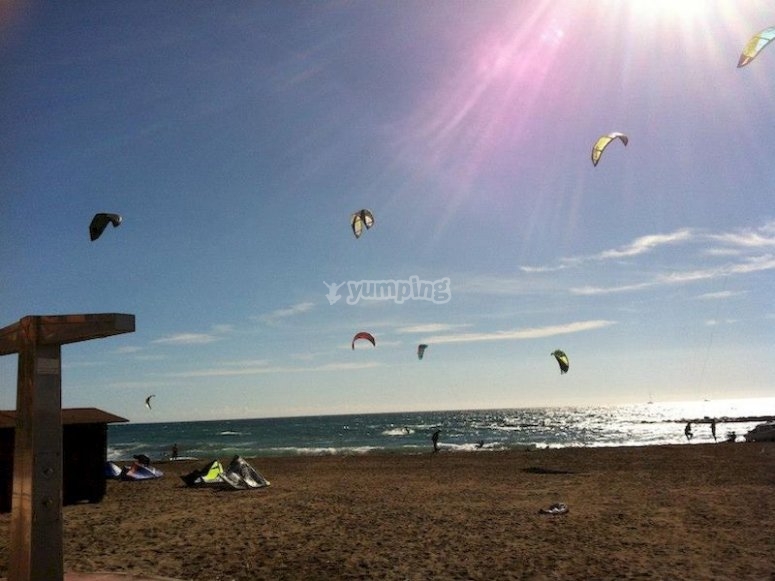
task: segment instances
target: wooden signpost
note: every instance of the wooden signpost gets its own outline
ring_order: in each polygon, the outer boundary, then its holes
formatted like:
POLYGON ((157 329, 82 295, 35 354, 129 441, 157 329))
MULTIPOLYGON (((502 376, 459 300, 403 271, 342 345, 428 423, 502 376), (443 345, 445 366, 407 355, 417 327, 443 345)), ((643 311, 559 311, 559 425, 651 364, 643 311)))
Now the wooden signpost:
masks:
POLYGON ((62 463, 61 379, 61 345, 135 331, 135 315, 110 313, 48 316, 26 316, 16 323, 0 329, 0 356, 18 353, 18 363, 12 511, 10 528, 9 581, 63 580, 62 463))

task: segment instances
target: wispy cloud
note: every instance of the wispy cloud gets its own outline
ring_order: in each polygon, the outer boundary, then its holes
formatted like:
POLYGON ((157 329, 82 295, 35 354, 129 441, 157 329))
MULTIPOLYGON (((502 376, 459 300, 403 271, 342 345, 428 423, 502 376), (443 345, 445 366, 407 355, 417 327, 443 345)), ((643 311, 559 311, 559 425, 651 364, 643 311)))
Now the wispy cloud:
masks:
POLYGON ((178 345, 198 345, 211 343, 223 339, 226 334, 230 333, 233 329, 232 325, 219 324, 213 326, 210 332, 206 333, 196 333, 186 332, 173 334, 153 340, 151 343, 155 344, 178 345))
POLYGON ((340 363, 335 363, 325 364, 314 368, 306 369, 299 369, 302 371, 331 371, 354 370, 370 369, 381 366, 381 364, 376 362, 365 362, 361 363, 351 362, 344 362, 340 363))
POLYGON ((684 228, 667 234, 655 234, 642 236, 623 246, 612 249, 608 249, 592 255, 565 257, 560 259, 560 264, 536 266, 519 266, 520 270, 527 273, 539 273, 554 272, 593 261, 602 261, 628 258, 648 253, 662 246, 686 243, 696 239, 696 234, 692 229, 684 228))
POLYGON ((730 298, 736 296, 740 296, 746 293, 743 291, 720 291, 718 292, 705 293, 697 296, 696 298, 702 300, 713 300, 730 298))
POLYGON ((648 235, 637 238, 629 244, 621 248, 608 250, 602 252, 588 258, 599 260, 616 259, 635 256, 649 252, 661 246, 675 244, 690 241, 693 237, 693 233, 689 228, 679 230, 669 234, 662 234, 648 235))
POLYGON ((559 264, 561 265, 549 266, 527 266, 523 265, 519 266, 519 269, 527 273, 537 273, 556 272, 568 268, 568 264, 559 264))
POLYGON ((260 321, 268 324, 272 324, 282 319, 299 315, 310 311, 315 305, 313 302, 301 302, 286 308, 278 309, 258 317, 260 321))
POLYGON ((658 275, 650 280, 634 284, 607 287, 589 286, 571 288, 569 292, 579 295, 596 295, 609 294, 633 291, 657 286, 685 284, 703 280, 708 280, 731 275, 744 274, 775 269, 775 257, 769 254, 761 256, 749 258, 740 263, 726 265, 718 268, 693 270, 658 275))
POLYGON ((427 337, 426 342, 435 344, 452 343, 461 343, 506 340, 524 340, 542 338, 588 331, 607 327, 616 324, 616 321, 604 320, 574 322, 561 325, 477 333, 465 333, 427 337))
POLYGON ((166 355, 156 354, 141 354, 134 357, 135 360, 142 361, 161 361, 167 359, 166 355))
POLYGON ((286 373, 319 372, 349 370, 357 370, 374 368, 382 365, 380 362, 348 362, 332 363, 309 367, 279 366, 267 366, 221 367, 164 374, 167 377, 188 378, 244 376, 267 374, 286 373))
POLYGON ((699 252, 706 256, 719 256, 719 257, 740 255, 745 251, 775 248, 775 221, 770 221, 757 228, 746 228, 728 232, 716 233, 709 233, 690 228, 682 228, 669 233, 652 234, 641 236, 620 247, 604 250, 595 254, 559 258, 556 264, 529 266, 519 266, 520 270, 527 273, 549 273, 594 262, 631 258, 653 252, 662 247, 702 243, 706 245, 710 242, 719 244, 719 246, 704 248, 699 252))
POLYGON ((138 352, 142 350, 142 347, 136 346, 121 346, 114 350, 114 353, 119 354, 129 354, 138 352))
POLYGON ((712 240, 742 248, 754 248, 758 249, 775 247, 775 221, 771 221, 758 228, 754 229, 746 229, 736 232, 709 235, 708 237, 712 240))
POLYGON ((401 334, 416 334, 439 333, 461 328, 470 327, 470 324, 452 324, 430 323, 428 324, 422 324, 397 328, 394 333, 401 334))
POLYGON ((222 337, 214 334, 202 333, 179 333, 157 339, 152 341, 152 343, 157 344, 182 345, 187 345, 206 344, 220 340, 222 337))
POLYGON ((543 293, 553 289, 552 287, 539 277, 516 276, 512 277, 480 276, 466 276, 455 279, 455 292, 501 296, 509 296, 536 293, 543 293))

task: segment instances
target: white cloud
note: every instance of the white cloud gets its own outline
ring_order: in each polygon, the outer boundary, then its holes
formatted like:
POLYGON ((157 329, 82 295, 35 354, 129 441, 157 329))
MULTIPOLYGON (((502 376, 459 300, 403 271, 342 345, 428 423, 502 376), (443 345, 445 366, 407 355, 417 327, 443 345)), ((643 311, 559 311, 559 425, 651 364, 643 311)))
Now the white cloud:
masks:
POLYGON ((137 346, 121 346, 114 350, 114 353, 119 354, 127 354, 136 353, 143 350, 142 348, 137 346))
POLYGON ((235 368, 231 367, 227 368, 221 367, 164 374, 168 377, 187 378, 242 376, 278 373, 290 373, 313 372, 367 369, 381 366, 379 362, 339 362, 310 367, 276 366, 248 366, 235 368))
POLYGON ((528 273, 542 273, 559 271, 572 266, 578 266, 591 261, 613 260, 638 256, 652 251, 661 246, 691 242, 697 238, 694 231, 688 228, 683 228, 667 234, 655 234, 638 237, 628 244, 618 248, 605 250, 593 255, 570 257, 565 257, 560 259, 561 264, 555 265, 533 266, 519 266, 522 271, 528 273))
POLYGON ((184 345, 205 344, 220 340, 222 338, 213 334, 201 333, 179 333, 169 336, 160 338, 152 341, 152 343, 159 344, 184 345))
MULTIPOLYGON (((732 256, 739 255, 747 250, 775 248, 775 221, 770 221, 755 229, 748 228, 716 234, 705 233, 689 228, 682 228, 666 234, 654 234, 642 236, 621 247, 605 250, 591 255, 559 258, 558 264, 538 266, 519 266, 520 270, 527 273, 542 273, 555 272, 573 266, 579 266, 591 262, 629 258, 649 253, 663 246, 713 242, 720 243, 721 247, 702 249, 701 253, 706 256, 732 256)), ((629 290, 628 285, 623 288, 629 290)))
POLYGON ((555 272, 567 268, 568 266, 566 263, 561 265, 551 266, 524 266, 526 265, 519 266, 520 270, 527 273, 536 273, 555 272))
POLYGON ((762 248, 775 247, 775 221, 771 221, 756 229, 746 229, 736 232, 726 233, 707 236, 711 239, 734 246, 745 248, 762 248))
POLYGON ((739 321, 736 319, 710 319, 704 322, 708 326, 715 326, 723 324, 734 324, 739 321))
POLYGON ((429 323, 403 327, 396 329, 395 332, 399 334, 414 334, 437 333, 448 331, 455 329, 469 327, 472 325, 468 324, 453 324, 429 323))
POLYGON ((684 284, 704 280, 708 280, 736 274, 747 274, 755 272, 775 269, 775 258, 772 254, 749 258, 741 263, 727 265, 712 269, 704 269, 658 275, 648 281, 627 285, 608 287, 587 286, 570 288, 570 293, 580 295, 598 295, 632 291, 657 286, 684 284))
POLYGON ((586 296, 617 293, 638 290, 656 285, 656 282, 645 282, 636 284, 616 286, 614 287, 598 287, 592 286, 574 287, 570 289, 571 294, 586 296))
POLYGON ((607 327, 616 324, 616 321, 600 320, 591 320, 544 327, 519 329, 480 333, 465 333, 449 335, 438 335, 427 338, 426 342, 435 344, 450 343, 460 343, 505 340, 523 340, 549 337, 598 329, 607 327))
POLYGON ((701 294, 696 297, 698 299, 705 300, 709 300, 724 299, 745 294, 745 292, 741 291, 720 291, 718 292, 714 292, 701 294))
POLYGON ((294 316, 308 312, 316 305, 311 302, 301 302, 286 308, 278 309, 269 313, 259 316, 258 320, 268 324, 271 324, 281 319, 294 316))
POLYGON ((189 345, 206 344, 221 340, 224 334, 230 333, 233 329, 232 325, 221 324, 213 326, 211 333, 178 333, 150 341, 154 344, 189 345))
POLYGON ((164 360, 168 357, 158 354, 142 354, 134 357, 135 360, 142 361, 159 361, 164 360))
POLYGON ((588 258, 598 260, 615 259, 634 256, 646 253, 660 246, 680 243, 690 241, 693 237, 693 232, 689 229, 682 229, 669 234, 662 234, 648 235, 637 238, 629 244, 618 249, 607 250, 588 258))

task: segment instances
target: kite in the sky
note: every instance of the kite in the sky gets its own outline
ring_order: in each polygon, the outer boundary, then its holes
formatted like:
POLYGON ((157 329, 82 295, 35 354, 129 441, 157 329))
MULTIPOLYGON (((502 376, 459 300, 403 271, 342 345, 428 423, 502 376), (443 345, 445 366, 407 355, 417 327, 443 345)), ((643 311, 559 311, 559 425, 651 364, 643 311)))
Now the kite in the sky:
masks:
POLYGON ((155 395, 151 394, 153 395, 149 395, 145 400, 145 404, 146 406, 149 410, 152 409, 151 406, 150 402, 151 398, 155 397, 155 395))
POLYGON ((609 144, 612 141, 617 138, 621 140, 626 147, 628 143, 628 138, 625 134, 617 132, 613 132, 602 136, 596 141, 592 149, 591 157, 593 165, 596 166, 600 159, 604 150, 609 144))
POLYGON ((111 213, 98 213, 94 215, 89 227, 90 239, 93 241, 99 238, 109 223, 111 223, 114 227, 118 227, 122 223, 122 218, 119 214, 111 213))
POLYGON ((417 353, 418 359, 422 360, 424 355, 424 353, 428 346, 427 344, 420 344, 417 349, 417 353))
POLYGON ((744 48, 737 65, 738 68, 745 66, 751 62, 759 53, 767 45, 775 38, 775 26, 765 29, 754 35, 748 42, 744 48))
POLYGON ((569 366, 569 360, 566 354, 562 351, 558 349, 550 354, 555 357, 560 368, 561 374, 567 373, 569 366))
POLYGON ((353 233, 357 239, 362 235, 364 229, 370 229, 374 224, 374 217, 370 210, 366 209, 363 209, 351 215, 351 225, 353 233))
POLYGON ((354 351, 355 347, 355 342, 360 339, 364 339, 369 341, 374 346, 376 346, 375 338, 370 333, 366 332, 359 332, 354 335, 351 346, 354 351))

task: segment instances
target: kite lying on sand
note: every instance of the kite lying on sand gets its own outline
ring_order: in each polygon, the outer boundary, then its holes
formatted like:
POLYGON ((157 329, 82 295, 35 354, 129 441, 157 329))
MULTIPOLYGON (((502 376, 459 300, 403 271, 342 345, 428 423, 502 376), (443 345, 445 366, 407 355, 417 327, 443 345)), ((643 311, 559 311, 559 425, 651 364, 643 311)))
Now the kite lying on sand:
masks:
POLYGON ((539 509, 539 514, 559 515, 568 513, 569 509, 567 505, 563 503, 554 503, 547 508, 543 508, 539 509))

